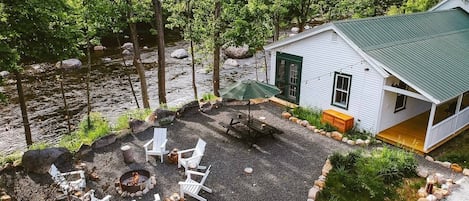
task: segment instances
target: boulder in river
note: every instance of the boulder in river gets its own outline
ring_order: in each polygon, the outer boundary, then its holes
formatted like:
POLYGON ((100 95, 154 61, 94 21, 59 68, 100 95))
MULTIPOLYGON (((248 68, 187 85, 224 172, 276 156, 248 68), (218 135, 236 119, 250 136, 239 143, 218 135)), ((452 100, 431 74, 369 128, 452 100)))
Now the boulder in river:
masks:
POLYGON ((66 167, 70 167, 72 163, 73 157, 71 153, 65 148, 59 148, 53 147, 55 148, 49 148, 41 150, 30 150, 25 152, 22 158, 22 164, 26 171, 41 174, 46 174, 50 168, 51 164, 55 164, 59 169, 66 167))
POLYGON ((66 69, 81 68, 82 64, 82 63, 79 59, 73 58, 71 59, 63 60, 61 65, 60 62, 60 61, 56 63, 56 67, 59 68, 61 67, 62 68, 66 69))
POLYGON ((94 46, 93 49, 95 51, 103 51, 107 49, 106 47, 101 45, 96 45, 98 46, 94 46))
POLYGON ((127 42, 128 43, 124 43, 121 47, 121 49, 132 51, 133 49, 133 43, 127 42))
POLYGON ((7 71, 1 71, 0 74, 0 78, 6 78, 10 73, 7 71))
POLYGON ((228 47, 225 49, 224 50, 225 55, 229 58, 236 59, 242 59, 254 56, 249 51, 249 46, 245 45, 241 47, 236 47, 232 46, 228 47))
POLYGON ((188 57, 188 54, 186 50, 184 49, 178 49, 174 51, 173 51, 170 56, 173 58, 182 59, 188 57))

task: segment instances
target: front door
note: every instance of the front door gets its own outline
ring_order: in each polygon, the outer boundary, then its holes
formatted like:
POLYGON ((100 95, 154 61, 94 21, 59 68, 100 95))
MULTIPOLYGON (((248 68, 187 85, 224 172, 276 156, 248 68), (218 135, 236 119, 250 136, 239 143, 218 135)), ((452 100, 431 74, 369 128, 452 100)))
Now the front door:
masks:
POLYGON ((299 103, 300 87, 301 79, 302 57, 285 53, 277 52, 276 59, 276 68, 275 85, 282 91, 277 97, 281 98, 290 102, 297 104, 299 103))

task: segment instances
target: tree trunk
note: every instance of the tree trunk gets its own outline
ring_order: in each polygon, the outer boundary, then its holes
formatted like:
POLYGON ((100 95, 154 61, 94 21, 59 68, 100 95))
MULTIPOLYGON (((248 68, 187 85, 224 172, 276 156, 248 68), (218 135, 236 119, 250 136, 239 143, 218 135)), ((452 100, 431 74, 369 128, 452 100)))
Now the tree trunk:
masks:
POLYGON ((273 40, 274 42, 279 40, 280 30, 280 21, 278 13, 275 13, 273 17, 273 24, 274 28, 273 35, 273 40))
MULTIPOLYGON (((189 21, 188 26, 189 35, 190 41, 190 48, 191 54, 192 60, 191 58, 192 76, 192 84, 194 95, 195 100, 198 100, 198 96, 197 91, 195 73, 195 58, 193 42, 192 35, 192 22, 189 21)), ((187 3, 187 7, 189 11, 189 16, 191 20, 192 18, 192 8, 189 0, 187 3)))
POLYGON ((158 89, 159 103, 162 104, 166 104, 167 102, 166 98, 165 83, 165 50, 164 33, 164 29, 162 8, 160 0, 152 0, 154 8, 155 18, 156 16, 156 22, 158 34, 158 89))
POLYGON ((88 61, 87 68, 86 86, 87 94, 87 125, 88 129, 91 129, 91 120, 90 115, 91 111, 91 107, 90 88, 90 80, 91 62, 91 50, 90 52, 91 44, 89 38, 87 41, 87 63, 88 61))
POLYGON ((64 90, 63 81, 63 77, 62 61, 60 61, 60 63, 61 77, 59 79, 61 92, 63 100, 64 105, 65 119, 67 120, 68 132, 69 136, 71 133, 71 128, 70 117, 68 107, 64 90))
POLYGON ((264 65, 265 69, 266 83, 269 83, 268 71, 267 62, 267 55, 265 50, 263 50, 264 56, 264 65))
POLYGON ((23 122, 23 127, 24 125, 26 143, 28 147, 33 144, 32 140, 30 126, 27 111, 26 101, 24 96, 22 84, 22 79, 21 74, 19 71, 15 71, 15 72, 17 87, 19 102, 21 110, 23 122))
MULTIPOLYGON (((140 51, 138 37, 136 26, 136 23, 132 22, 129 22, 129 26, 131 35, 131 40, 133 44, 134 54, 133 61, 134 65, 136 68, 139 76, 141 88, 142 97, 143 105, 144 108, 150 108, 149 99, 146 80, 145 74, 145 70, 141 62, 140 55, 140 51)), ((130 9, 127 17, 129 21, 133 16, 134 15, 132 9, 130 9)), ((131 1, 127 0, 128 5, 131 7, 131 1)))
POLYGON ((213 37, 214 42, 214 46, 213 59, 214 63, 213 64, 213 85, 214 95, 218 97, 220 96, 218 91, 219 89, 219 80, 220 52, 220 46, 219 42, 220 32, 219 28, 220 24, 219 20, 221 11, 221 4, 219 0, 215 2, 215 12, 214 16, 215 26, 214 39, 213 37))
MULTIPOLYGON (((192 37, 190 43, 190 44, 192 60, 191 66, 192 64, 192 84, 194 95, 195 100, 198 100, 198 96, 196 84, 195 69, 195 58, 193 44, 192 37)), ((191 30, 190 31, 191 33, 191 30)))
MULTIPOLYGON (((133 87, 133 82, 132 84, 131 78, 129 74, 126 70, 127 69, 123 69, 124 73, 126 76, 130 86, 131 90, 132 93, 138 109, 139 108, 140 108, 139 104, 135 91, 133 87)), ((125 68, 127 68, 126 60, 125 59, 123 54, 121 52, 121 57, 125 68)), ((119 48, 121 45, 120 41, 118 36, 116 37, 119 48)))

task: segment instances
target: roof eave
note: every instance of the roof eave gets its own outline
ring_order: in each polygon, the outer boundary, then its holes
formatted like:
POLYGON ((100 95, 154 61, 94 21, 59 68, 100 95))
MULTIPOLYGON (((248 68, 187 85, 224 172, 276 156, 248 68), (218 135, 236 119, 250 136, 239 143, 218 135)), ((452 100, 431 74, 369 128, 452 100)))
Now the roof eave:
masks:
POLYGON ((433 11, 438 8, 450 0, 444 0, 440 2, 439 3, 428 10, 429 11, 433 11))

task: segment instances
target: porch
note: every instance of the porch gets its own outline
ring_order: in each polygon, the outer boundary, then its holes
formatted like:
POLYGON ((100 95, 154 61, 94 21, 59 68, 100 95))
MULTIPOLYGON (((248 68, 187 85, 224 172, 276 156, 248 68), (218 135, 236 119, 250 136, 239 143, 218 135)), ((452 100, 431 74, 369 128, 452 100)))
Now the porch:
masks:
POLYGON ((425 135, 426 133, 428 120, 430 115, 430 111, 427 111, 408 120, 400 123, 394 126, 382 131, 376 135, 376 139, 377 138, 387 143, 407 149, 414 151, 420 154, 424 154, 425 135))
POLYGON ((443 107, 433 108, 435 113, 433 118, 430 117, 431 111, 427 111, 394 126, 380 132, 375 136, 379 139, 390 144, 414 151, 420 154, 428 153, 455 136, 469 127, 469 107, 466 108, 454 114, 450 114, 447 110, 441 109, 446 107, 446 103, 443 107), (433 126, 428 127, 429 119, 433 119, 433 126), (426 131, 430 128, 429 132, 426 131), (428 132, 428 136, 426 136, 428 132))

